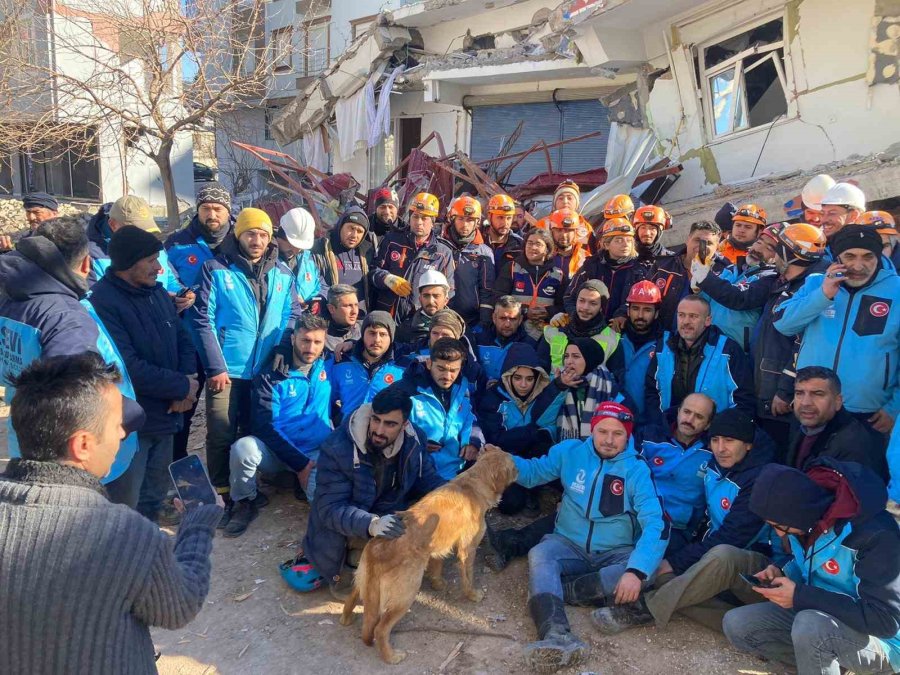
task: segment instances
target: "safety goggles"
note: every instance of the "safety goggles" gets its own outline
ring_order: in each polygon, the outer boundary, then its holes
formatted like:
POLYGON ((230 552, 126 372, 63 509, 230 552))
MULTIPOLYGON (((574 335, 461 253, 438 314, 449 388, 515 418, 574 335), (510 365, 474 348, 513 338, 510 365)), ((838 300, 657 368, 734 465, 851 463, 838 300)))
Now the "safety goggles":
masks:
POLYGON ((506 203, 491 207, 491 210, 497 212, 511 213, 515 211, 515 207, 513 205, 506 203))
POLYGON ((629 226, 621 225, 619 226, 615 226, 605 229, 602 233, 603 238, 619 236, 622 235, 632 237, 634 236, 634 230, 629 226))

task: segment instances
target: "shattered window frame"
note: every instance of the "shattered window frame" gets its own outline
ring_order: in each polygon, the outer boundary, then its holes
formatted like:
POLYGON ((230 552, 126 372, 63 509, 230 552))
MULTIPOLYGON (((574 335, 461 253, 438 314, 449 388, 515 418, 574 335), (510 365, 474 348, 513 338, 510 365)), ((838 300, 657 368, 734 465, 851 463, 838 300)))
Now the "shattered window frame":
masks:
POLYGON ((788 49, 784 37, 784 15, 780 13, 734 29, 704 43, 697 48, 695 55, 707 132, 709 141, 720 141, 796 115, 796 110, 790 94, 792 88, 788 49), (783 111, 771 118, 753 121, 753 110, 749 108, 746 86, 746 76, 759 68, 774 67, 776 79, 771 86, 778 82, 784 100, 783 111), (777 21, 781 23, 782 39, 752 45, 710 66, 706 66, 710 50, 777 21))

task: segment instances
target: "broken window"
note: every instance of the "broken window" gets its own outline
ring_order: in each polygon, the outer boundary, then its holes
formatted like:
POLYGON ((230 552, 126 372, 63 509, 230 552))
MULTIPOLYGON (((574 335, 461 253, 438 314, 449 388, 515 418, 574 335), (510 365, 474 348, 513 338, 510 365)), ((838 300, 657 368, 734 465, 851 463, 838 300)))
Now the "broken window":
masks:
POLYGON ((270 45, 272 52, 272 60, 274 72, 279 73, 290 71, 292 63, 292 29, 288 27, 272 31, 270 45))
POLYGON ((788 89, 785 73, 783 31, 783 19, 779 17, 722 41, 702 48, 698 60, 698 67, 705 90, 708 114, 712 136, 718 137, 769 123, 788 114, 787 93, 788 89))

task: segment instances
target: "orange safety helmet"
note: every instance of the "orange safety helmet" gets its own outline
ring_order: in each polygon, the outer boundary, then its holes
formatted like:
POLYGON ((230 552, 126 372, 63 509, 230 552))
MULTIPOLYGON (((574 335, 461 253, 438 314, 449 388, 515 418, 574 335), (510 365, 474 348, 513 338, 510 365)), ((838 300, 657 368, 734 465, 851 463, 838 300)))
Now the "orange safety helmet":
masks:
POLYGON ((488 206, 488 214, 493 215, 513 215, 515 212, 515 202, 511 197, 505 194, 496 194, 489 199, 488 206))
POLYGON ((461 196, 451 201, 448 211, 449 218, 460 217, 473 217, 477 219, 481 219, 481 204, 474 198, 470 196, 461 196))
POLYGON ((821 228, 805 223, 794 223, 787 225, 778 232, 777 236, 778 242, 777 251, 779 256, 788 263, 798 260, 809 262, 815 261, 823 257, 826 251, 826 238, 821 228))
POLYGON ((571 209, 566 208, 557 210, 551 213, 549 217, 551 229, 567 229, 577 227, 580 222, 580 217, 578 213, 571 209))
POLYGON ((897 235, 896 222, 889 212, 883 211, 867 211, 862 214, 858 220, 858 224, 874 226, 879 234, 892 235, 897 235))
POLYGON ((636 303, 657 305, 662 303, 662 297, 659 288, 652 282, 648 280, 644 280, 633 284, 626 299, 626 303, 636 303))
POLYGON ((661 230, 666 230, 671 228, 671 217, 665 210, 658 206, 650 205, 638 207, 634 213, 632 221, 636 231, 639 225, 647 223, 655 224, 661 228, 661 230))
POLYGON ((634 213, 635 207, 633 202, 629 195, 623 194, 619 194, 608 200, 604 207, 604 217, 608 219, 616 217, 623 217, 628 218, 634 213))
POLYGON ((738 208, 732 218, 733 221, 746 222, 758 226, 756 228, 765 227, 767 223, 767 214, 764 208, 749 203, 743 205, 738 208))
POLYGON ((410 203, 408 209, 410 213, 415 213, 424 216, 428 216, 434 218, 438 217, 439 209, 439 200, 435 195, 425 192, 421 192, 416 195, 410 203))
POLYGON ((601 238, 619 236, 627 236, 634 237, 635 233, 634 229, 627 219, 616 217, 607 219, 603 224, 600 235, 601 238))

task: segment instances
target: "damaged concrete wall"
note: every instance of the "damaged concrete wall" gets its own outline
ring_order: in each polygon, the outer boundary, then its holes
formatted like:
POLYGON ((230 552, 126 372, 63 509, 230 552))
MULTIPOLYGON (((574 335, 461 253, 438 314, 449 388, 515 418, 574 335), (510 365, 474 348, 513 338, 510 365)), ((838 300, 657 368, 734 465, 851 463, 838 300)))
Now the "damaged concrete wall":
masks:
MULTIPOLYGON (((673 70, 654 84, 647 107, 647 116, 661 140, 659 151, 681 158, 686 169, 666 198, 675 200, 711 191, 718 183, 734 183, 769 174, 808 168, 823 163, 880 152, 900 137, 900 92, 896 86, 867 86, 866 75, 869 62, 875 0, 854 0, 851 12, 845 0, 761 0, 757 2, 737 2, 716 12, 697 13, 697 19, 686 18, 680 26, 665 21, 647 28, 647 35, 669 35, 673 70), (731 135, 711 140, 704 121, 704 109, 696 94, 693 46, 724 38, 738 26, 784 14, 787 82, 794 85, 788 95, 788 118, 731 135)), ((661 42, 655 38, 647 40, 648 50, 661 42)))

